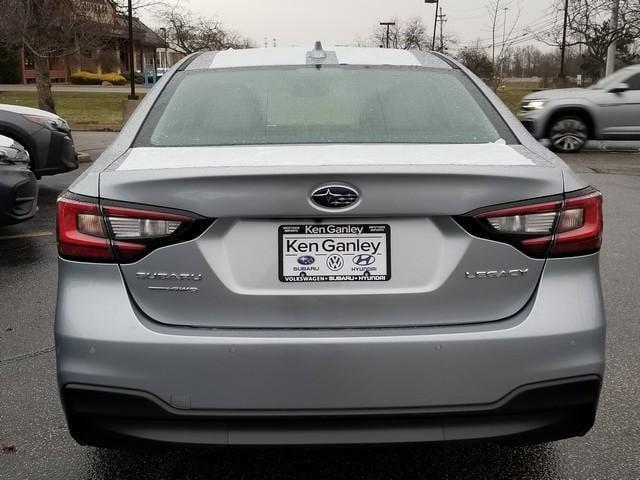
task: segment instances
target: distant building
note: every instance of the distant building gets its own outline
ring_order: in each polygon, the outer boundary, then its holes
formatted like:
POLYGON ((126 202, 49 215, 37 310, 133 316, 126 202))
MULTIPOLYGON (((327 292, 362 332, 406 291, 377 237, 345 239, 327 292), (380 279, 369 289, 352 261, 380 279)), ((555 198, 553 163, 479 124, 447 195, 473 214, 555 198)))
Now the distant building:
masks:
POLYGON ((180 60, 185 57, 185 54, 177 51, 169 47, 165 48, 158 48, 156 52, 157 63, 157 67, 166 69, 172 66, 180 60))
MULTIPOLYGON (((109 0, 83 0, 84 5, 96 21, 114 27, 107 29, 100 47, 83 49, 79 46, 77 54, 50 59, 50 75, 52 82, 69 82, 72 73, 81 70, 99 73, 120 73, 129 71, 128 17, 118 14, 113 3, 109 0)), ((138 18, 134 18, 134 71, 151 71, 160 66, 156 52, 163 51, 166 45, 164 40, 138 18)), ((20 64, 20 83, 35 83, 35 71, 32 59, 26 49, 22 48, 19 52, 20 64)))

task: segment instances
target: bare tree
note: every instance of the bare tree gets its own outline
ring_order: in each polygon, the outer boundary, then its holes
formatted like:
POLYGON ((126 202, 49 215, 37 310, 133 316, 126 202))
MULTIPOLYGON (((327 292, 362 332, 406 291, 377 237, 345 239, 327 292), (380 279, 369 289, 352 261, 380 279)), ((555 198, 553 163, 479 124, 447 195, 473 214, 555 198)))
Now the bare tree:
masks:
POLYGON ((490 17, 490 26, 492 35, 491 52, 491 60, 493 67, 493 84, 495 90, 500 82, 500 74, 504 67, 507 54, 514 41, 515 32, 519 22, 521 11, 519 0, 509 3, 505 0, 491 0, 487 5, 487 10, 490 17), (511 15, 511 19, 507 19, 509 10, 516 12, 511 15))
MULTIPOLYGON (((160 0, 132 0, 132 11, 136 14, 142 10, 156 10, 162 8, 166 8, 167 2, 160 0)), ((114 5, 116 9, 118 14, 123 15, 128 15, 128 0, 110 0, 114 5)))
POLYGON ((420 17, 416 17, 407 21, 403 26, 400 37, 401 39, 401 48, 406 49, 429 50, 431 43, 431 39, 427 32, 427 28, 420 17))
MULTIPOLYGON (((612 4, 611 0, 572 0, 569 4, 567 28, 569 33, 567 47, 583 47, 583 70, 593 77, 598 78, 604 73, 606 62, 607 51, 610 45, 617 44, 622 64, 634 61, 635 44, 640 36, 640 2, 636 0, 620 0, 619 18, 617 28, 613 28, 610 23, 611 11, 612 4)), ((561 43, 563 22, 561 14, 564 10, 564 1, 556 0, 553 6, 552 14, 557 19, 552 28, 538 35, 538 39, 549 45, 559 47, 561 43)))
POLYGON ((49 72, 50 62, 62 57, 78 54, 80 50, 98 46, 102 41, 107 31, 112 29, 115 23, 112 10, 103 3, 86 0, 0 0, 0 7, 3 13, 3 19, 0 23, 0 41, 11 46, 24 46, 26 52, 32 57, 35 68, 39 107, 55 113, 55 105, 51 90, 51 82, 49 72))
POLYGON ((485 48, 483 48, 479 39, 473 46, 465 47, 459 52, 458 57, 463 64, 486 82, 488 82, 492 80, 494 76, 494 66, 485 48))
POLYGON ((227 29, 220 21, 214 18, 208 18, 195 15, 177 3, 174 7, 165 8, 159 12, 158 17, 166 29, 168 42, 175 50, 185 54, 190 54, 197 51, 208 50, 221 50, 231 48, 248 48, 252 46, 252 42, 237 33, 227 29))
MULTIPOLYGON (((431 37, 427 34, 428 29, 419 17, 415 17, 405 22, 396 18, 390 20, 396 24, 389 27, 389 44, 391 48, 422 50, 426 50, 430 49, 431 43, 431 37)), ((370 40, 366 41, 359 39, 356 41, 357 45, 364 46, 385 46, 386 42, 387 30, 386 26, 378 26, 374 30, 370 40)))

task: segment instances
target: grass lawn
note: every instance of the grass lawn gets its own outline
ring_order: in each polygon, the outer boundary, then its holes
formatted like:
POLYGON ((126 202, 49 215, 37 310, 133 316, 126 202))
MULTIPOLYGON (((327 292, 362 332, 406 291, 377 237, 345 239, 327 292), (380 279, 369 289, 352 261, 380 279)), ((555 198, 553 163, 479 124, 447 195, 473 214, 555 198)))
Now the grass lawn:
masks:
POLYGON ((521 100, 526 95, 532 92, 534 90, 527 88, 508 87, 503 90, 497 92, 498 95, 501 99, 514 114, 518 112, 521 100))
MULTIPOLYGON (((127 100, 127 93, 101 92, 54 92, 54 97, 57 113, 62 117, 67 120, 73 129, 88 130, 119 130, 122 125, 123 100, 127 100)), ((36 92, 0 92, 0 103, 19 105, 38 108, 37 96, 36 92)))

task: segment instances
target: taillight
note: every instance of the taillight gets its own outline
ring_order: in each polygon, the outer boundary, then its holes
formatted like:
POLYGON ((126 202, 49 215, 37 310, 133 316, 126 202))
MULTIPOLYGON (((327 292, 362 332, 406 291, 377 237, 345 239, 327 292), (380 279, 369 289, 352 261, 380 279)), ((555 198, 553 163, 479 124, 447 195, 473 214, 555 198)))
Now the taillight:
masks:
POLYGON ((532 202, 511 204, 473 212, 455 219, 468 231, 476 236, 511 244, 533 258, 586 255, 598 251, 601 245, 603 225, 602 216, 602 196, 599 191, 591 188, 561 196, 532 202))
POLYGON ((59 197, 57 205, 57 228, 58 250, 61 257, 72 259, 79 259, 90 261, 108 262, 115 260, 101 215, 97 203, 90 203, 69 198, 59 197))
POLYGON ((560 215, 553 246, 550 252, 551 256, 564 256, 588 254, 599 250, 602 243, 603 222, 602 209, 603 200, 600 191, 594 191, 587 195, 566 199, 560 215))
POLYGON ((140 259, 156 248, 192 239, 201 234, 211 222, 191 214, 171 212, 118 204, 99 205, 95 199, 68 194, 64 194, 58 199, 57 212, 57 224, 58 250, 61 257, 74 260, 98 262, 111 262, 130 263, 140 259))

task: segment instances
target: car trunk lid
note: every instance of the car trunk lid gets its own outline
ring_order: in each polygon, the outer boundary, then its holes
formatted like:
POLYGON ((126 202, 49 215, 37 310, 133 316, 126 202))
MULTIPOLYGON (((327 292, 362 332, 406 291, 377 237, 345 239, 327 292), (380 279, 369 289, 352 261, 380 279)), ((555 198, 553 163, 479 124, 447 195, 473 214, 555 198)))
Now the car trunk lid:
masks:
MULTIPOLYGON (((184 210, 215 220, 209 229, 193 240, 159 248, 135 263, 120 265, 133 301, 150 318, 164 324, 219 328, 357 328, 449 325, 496 321, 517 313, 534 294, 545 260, 531 258, 510 245, 472 236, 457 224, 453 217, 482 207, 563 193, 561 170, 531 155, 524 148, 498 144, 479 145, 351 145, 133 149, 100 175, 100 198, 184 210), (380 266, 380 281, 283 282, 283 228, 301 232, 308 226, 368 230, 371 235, 362 239, 371 243, 379 242, 376 260, 380 266), (336 183, 353 186, 360 194, 360 203, 347 211, 323 211, 314 206, 309 195, 319 186, 336 183), (478 272, 506 272, 498 276, 477 276, 478 272), (190 289, 172 288, 188 284, 190 289)), ((341 255, 351 269, 361 273, 353 255, 341 255)), ((329 255, 310 252, 326 267, 329 255)), ((314 236, 305 240, 339 239, 340 235, 314 236)), ((308 255, 298 250, 294 261, 308 255)))

